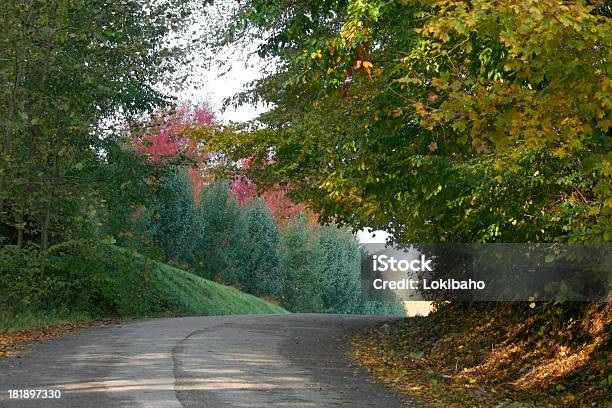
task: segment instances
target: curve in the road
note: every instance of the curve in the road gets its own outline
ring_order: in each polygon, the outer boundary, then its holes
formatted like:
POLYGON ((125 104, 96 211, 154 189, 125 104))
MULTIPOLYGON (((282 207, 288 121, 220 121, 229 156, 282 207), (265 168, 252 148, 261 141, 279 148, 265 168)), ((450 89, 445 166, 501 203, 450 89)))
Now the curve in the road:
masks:
POLYGON ((129 322, 115 327, 85 330, 78 333, 39 344, 24 357, 0 360, 0 407, 12 408, 33 407, 81 407, 85 408, 110 407, 184 408, 267 407, 289 408, 308 407, 378 407, 391 408, 404 406, 400 397, 382 385, 369 382, 367 375, 362 369, 350 365, 345 358, 347 336, 360 328, 382 322, 385 318, 344 315, 291 314, 260 316, 220 316, 153 319, 129 322), (60 389, 63 396, 57 400, 12 400, 8 398, 8 389, 60 389))

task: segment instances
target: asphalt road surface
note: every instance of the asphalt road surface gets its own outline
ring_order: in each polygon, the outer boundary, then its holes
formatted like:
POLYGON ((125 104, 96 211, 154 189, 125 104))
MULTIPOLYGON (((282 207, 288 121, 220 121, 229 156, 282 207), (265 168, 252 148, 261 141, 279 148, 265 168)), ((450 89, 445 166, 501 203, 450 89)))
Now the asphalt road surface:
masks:
POLYGON ((340 315, 292 314, 288 315, 188 317, 139 320, 112 327, 82 330, 74 334, 37 344, 33 350, 20 358, 0 359, 0 407, 12 408, 61 407, 105 408, 120 407, 184 408, 199 407, 223 408, 228 407, 385 407, 416 406, 379 384, 375 384, 363 369, 350 365, 345 356, 348 336, 360 328, 383 322, 385 318, 340 315), (39 390, 61 390, 60 399, 10 399, 8 390, 39 390))

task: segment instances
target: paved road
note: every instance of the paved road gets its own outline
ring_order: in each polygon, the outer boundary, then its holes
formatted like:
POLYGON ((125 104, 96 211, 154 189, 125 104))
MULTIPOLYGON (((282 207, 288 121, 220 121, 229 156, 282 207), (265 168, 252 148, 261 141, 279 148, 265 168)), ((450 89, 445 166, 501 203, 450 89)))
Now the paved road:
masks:
POLYGON ((105 408, 120 407, 186 408, 197 407, 223 408, 228 407, 376 407, 393 408, 402 406, 401 398, 382 386, 368 382, 368 376, 362 369, 352 366, 345 359, 346 337, 357 329, 381 322, 382 318, 354 316, 293 314, 289 315, 192 317, 140 320, 114 327, 84 330, 75 334, 41 343, 23 358, 0 359, 0 407, 12 408, 61 407, 105 408), (63 396, 58 400, 8 400, 8 389, 60 389, 63 396))

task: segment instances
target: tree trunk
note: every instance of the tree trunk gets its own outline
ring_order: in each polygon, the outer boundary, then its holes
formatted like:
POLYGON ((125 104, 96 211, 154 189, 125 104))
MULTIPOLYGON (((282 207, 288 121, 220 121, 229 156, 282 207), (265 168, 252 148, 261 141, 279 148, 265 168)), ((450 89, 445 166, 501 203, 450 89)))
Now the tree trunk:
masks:
POLYGON ((46 202, 43 217, 43 222, 41 228, 41 250, 46 251, 49 246, 49 237, 50 223, 51 205, 51 201, 49 197, 46 202))
POLYGON ((17 222, 16 226, 17 232, 17 244, 18 248, 22 248, 23 247, 24 239, 24 235, 23 214, 23 209, 19 207, 17 218, 17 222))

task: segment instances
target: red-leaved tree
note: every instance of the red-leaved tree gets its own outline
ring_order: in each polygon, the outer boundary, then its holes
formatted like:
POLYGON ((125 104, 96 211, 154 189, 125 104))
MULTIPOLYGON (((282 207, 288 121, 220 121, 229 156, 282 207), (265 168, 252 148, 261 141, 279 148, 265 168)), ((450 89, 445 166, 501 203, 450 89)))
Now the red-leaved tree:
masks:
MULTIPOLYGON (((305 211, 306 207, 302 204, 298 204, 289 199, 284 191, 279 186, 275 186, 270 189, 261 193, 259 196, 265 201, 276 221, 282 223, 282 221, 295 216, 301 212, 305 211)), ((230 186, 231 190, 237 195, 239 204, 247 203, 253 200, 257 195, 257 187, 253 181, 243 174, 235 177, 230 186)), ((242 159, 237 163, 240 168, 248 171, 249 163, 249 159, 242 159)))
POLYGON ((198 198, 201 189, 207 179, 203 166, 206 158, 199 150, 196 142, 192 139, 184 136, 184 129, 193 126, 211 126, 215 123, 214 115, 206 104, 193 105, 187 102, 170 111, 158 110, 150 121, 140 124, 141 128, 135 142, 139 153, 147 155, 151 161, 156 162, 167 160, 173 160, 182 155, 194 163, 190 170, 191 179, 196 199, 198 198))
MULTIPOLYGON (((191 160, 193 164, 191 168, 191 180, 196 201, 198 200, 202 187, 211 181, 212 177, 206 172, 206 163, 208 156, 200 151, 195 140, 185 136, 185 129, 194 126, 212 127, 215 122, 214 116, 207 105, 182 104, 172 111, 158 110, 150 121, 140 124, 139 135, 135 141, 139 153, 147 155, 151 161, 156 162, 167 160, 174 160, 181 155, 191 160)), ((306 206, 292 202, 278 185, 259 195, 267 204, 275 220, 280 223, 306 210, 306 206)), ((257 188, 254 182, 246 176, 240 175, 234 178, 230 185, 231 190, 237 195, 239 205, 251 202, 257 195, 257 188)), ((248 173, 249 158, 238 161, 237 166, 248 173)))

